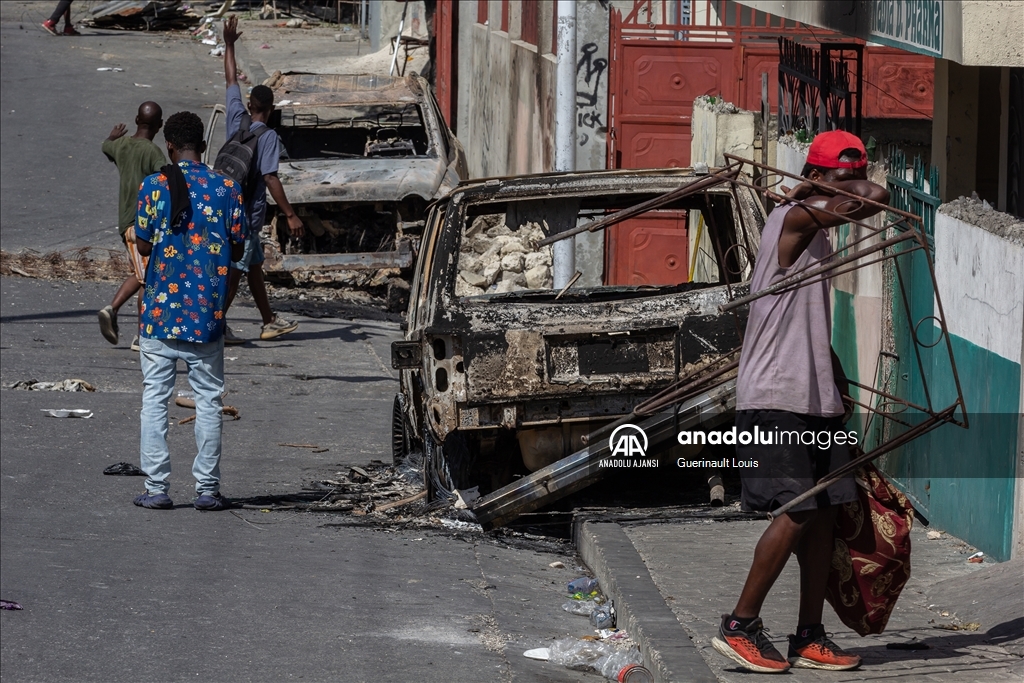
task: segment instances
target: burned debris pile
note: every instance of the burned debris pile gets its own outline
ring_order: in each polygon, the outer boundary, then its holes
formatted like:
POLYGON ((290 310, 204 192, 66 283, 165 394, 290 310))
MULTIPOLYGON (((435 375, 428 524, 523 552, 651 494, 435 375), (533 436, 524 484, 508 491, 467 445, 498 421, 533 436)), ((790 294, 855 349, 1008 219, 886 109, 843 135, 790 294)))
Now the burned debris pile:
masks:
POLYGON ((90 9, 91 17, 85 22, 92 28, 152 31, 187 29, 199 23, 202 17, 178 0, 144 1, 119 1, 101 3, 90 9))
POLYGON ((456 283, 456 295, 461 296, 471 296, 489 293, 503 293, 526 289, 549 289, 553 286, 551 247, 536 247, 537 243, 548 235, 538 223, 528 222, 516 230, 509 229, 501 215, 483 215, 476 218, 468 227, 463 238, 459 260, 459 276, 456 283))

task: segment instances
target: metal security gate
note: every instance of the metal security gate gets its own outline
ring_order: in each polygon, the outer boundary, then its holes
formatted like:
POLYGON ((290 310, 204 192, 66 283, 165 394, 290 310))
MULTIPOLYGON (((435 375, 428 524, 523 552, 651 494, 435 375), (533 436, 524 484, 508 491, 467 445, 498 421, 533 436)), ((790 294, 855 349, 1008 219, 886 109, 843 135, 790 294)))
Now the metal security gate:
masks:
MULTIPOLYGON (((617 10, 610 11, 609 119, 608 168, 655 168, 689 166, 693 99, 702 95, 716 95, 745 109, 760 110, 762 73, 768 73, 770 105, 775 111, 778 101, 779 37, 816 46, 821 41, 840 41, 842 37, 823 29, 813 29, 725 0, 634 0, 632 10, 624 16, 617 10)), ((688 281, 688 244, 685 212, 665 212, 622 223, 608 230, 605 249, 605 281, 609 284, 675 284, 688 281)), ((883 118, 930 118, 935 60, 894 49, 864 47, 864 116, 883 118)))

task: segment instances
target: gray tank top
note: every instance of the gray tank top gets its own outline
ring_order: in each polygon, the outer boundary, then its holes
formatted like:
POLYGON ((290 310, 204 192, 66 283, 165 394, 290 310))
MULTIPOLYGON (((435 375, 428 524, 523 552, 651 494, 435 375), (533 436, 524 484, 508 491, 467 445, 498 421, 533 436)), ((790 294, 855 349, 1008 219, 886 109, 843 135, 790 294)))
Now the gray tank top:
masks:
MULTIPOLYGON (((737 410, 777 410, 817 416, 839 416, 844 412, 839 391, 834 381, 831 359, 831 321, 829 282, 824 280, 782 294, 765 296, 751 303, 742 349, 737 384, 737 410)), ((790 268, 779 267, 778 244, 785 216, 794 205, 776 208, 768 218, 762 236, 750 287, 750 292, 757 292, 803 269, 815 266, 829 255, 831 248, 823 231, 818 231, 806 249, 790 268)))

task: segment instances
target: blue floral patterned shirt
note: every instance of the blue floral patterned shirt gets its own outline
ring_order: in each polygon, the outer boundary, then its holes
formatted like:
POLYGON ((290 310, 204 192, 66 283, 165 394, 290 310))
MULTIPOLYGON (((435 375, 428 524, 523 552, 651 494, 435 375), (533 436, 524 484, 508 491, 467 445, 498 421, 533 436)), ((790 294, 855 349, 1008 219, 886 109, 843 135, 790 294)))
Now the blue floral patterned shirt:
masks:
POLYGON ((228 271, 231 261, 231 244, 244 243, 247 228, 241 190, 235 182, 198 162, 182 161, 178 165, 182 169, 189 191, 191 205, 177 227, 171 226, 170 192, 166 175, 158 173, 146 177, 140 186, 135 232, 137 238, 151 242, 153 246, 147 269, 140 323, 140 337, 207 343, 217 341, 223 334, 225 305, 228 289, 228 271))

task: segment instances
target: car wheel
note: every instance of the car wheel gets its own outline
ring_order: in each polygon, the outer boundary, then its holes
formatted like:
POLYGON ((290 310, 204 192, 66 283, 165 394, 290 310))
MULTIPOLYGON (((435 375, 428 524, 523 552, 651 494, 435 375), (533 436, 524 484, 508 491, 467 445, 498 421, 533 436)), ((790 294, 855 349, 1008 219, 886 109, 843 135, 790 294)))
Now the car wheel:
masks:
POLYGON ((410 450, 409 435, 407 424, 404 412, 404 400, 402 394, 396 394, 393 405, 392 426, 392 443, 393 465, 398 466, 404 464, 408 458, 410 450))

